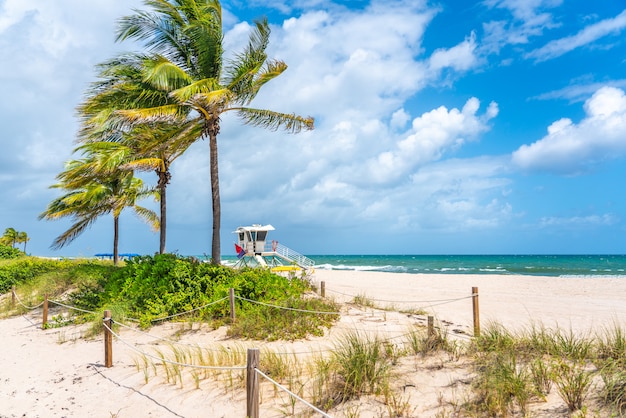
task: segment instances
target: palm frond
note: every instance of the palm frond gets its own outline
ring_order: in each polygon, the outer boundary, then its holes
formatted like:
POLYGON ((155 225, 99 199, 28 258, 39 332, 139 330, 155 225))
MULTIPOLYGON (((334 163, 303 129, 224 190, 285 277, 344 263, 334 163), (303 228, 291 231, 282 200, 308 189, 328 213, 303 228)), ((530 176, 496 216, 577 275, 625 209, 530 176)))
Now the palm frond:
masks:
POLYGON ((217 80, 213 78, 205 78, 170 92, 170 96, 174 97, 179 103, 184 103, 190 101, 195 96, 202 94, 209 94, 215 92, 220 92, 224 90, 217 80))
POLYGON ((314 129, 314 119, 311 117, 302 117, 295 114, 287 114, 268 110, 247 108, 234 108, 246 124, 265 128, 276 131, 282 129, 290 133, 298 133, 304 130, 310 130, 314 129))
POLYGON ((168 91, 174 90, 192 82, 193 80, 186 71, 163 56, 158 55, 150 59, 147 59, 144 63, 142 75, 143 75, 143 80, 161 90, 168 91))
POLYGON ((185 115, 180 112, 182 111, 180 106, 172 104, 170 105, 159 106, 150 108, 126 109, 117 110, 115 113, 120 116, 131 122, 175 122, 185 115))
POLYGON ((59 249, 70 243, 85 231, 91 224, 97 220, 97 216, 85 216, 77 219, 75 223, 67 230, 56 238, 53 242, 51 246, 52 249, 59 249))
POLYGON ((136 205, 132 207, 132 208, 139 218, 146 222, 151 228, 155 232, 159 231, 160 223, 160 218, 155 212, 151 210, 141 206, 136 205))

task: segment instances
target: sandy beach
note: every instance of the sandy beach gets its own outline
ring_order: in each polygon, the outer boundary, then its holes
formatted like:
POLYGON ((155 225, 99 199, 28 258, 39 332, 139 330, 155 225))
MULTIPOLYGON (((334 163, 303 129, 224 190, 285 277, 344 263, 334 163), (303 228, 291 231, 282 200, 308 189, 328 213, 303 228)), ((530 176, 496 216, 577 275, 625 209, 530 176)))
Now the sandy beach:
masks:
MULTIPOLYGON (((159 338, 176 339, 178 343, 205 346, 227 346, 266 347, 290 353, 305 353, 331 349, 338 336, 350 329, 373 332, 387 338, 402 334, 412 324, 425 322, 425 315, 406 315, 406 311, 425 310, 462 340, 469 340, 473 329, 471 288, 478 287, 481 326, 495 321, 511 329, 522 329, 538 322, 550 328, 555 326, 581 334, 593 333, 617 323, 623 326, 626 315, 626 280, 617 278, 566 278, 488 275, 426 275, 316 270, 313 279, 318 285, 324 281, 326 296, 340 302, 350 302, 357 296, 371 300, 376 307, 360 307, 350 304, 343 305, 341 321, 323 337, 310 338, 304 341, 263 343, 234 341, 226 337, 224 329, 208 330, 199 325, 171 323, 149 329, 149 335, 124 328, 120 330, 121 340, 114 340, 114 367, 104 368, 103 338, 83 339, 84 328, 74 326, 41 330, 41 310, 34 310, 24 315, 0 320, 3 354, 0 363, 0 418, 11 417, 244 417, 246 409, 245 391, 238 385, 224 385, 224 381, 202 380, 198 387, 191 381, 182 385, 165 382, 164 372, 151 376, 148 382, 137 366, 139 351, 168 346, 159 338)), ((413 363, 403 365, 411 372, 402 375, 397 384, 404 388, 403 397, 412 404, 412 416, 437 417, 446 403, 462 397, 461 389, 450 384, 471 377, 466 365, 444 358, 430 360, 447 363, 438 370, 425 364, 418 367, 413 363)), ((273 390, 266 390, 261 394, 261 417, 286 417, 287 397, 273 390)), ((559 397, 552 393, 545 403, 535 407, 534 416, 567 416, 559 397)), ((367 417, 387 416, 381 403, 372 397, 359 400, 358 416, 367 417)), ((328 412, 333 416, 348 416, 349 410, 345 406, 328 412)))

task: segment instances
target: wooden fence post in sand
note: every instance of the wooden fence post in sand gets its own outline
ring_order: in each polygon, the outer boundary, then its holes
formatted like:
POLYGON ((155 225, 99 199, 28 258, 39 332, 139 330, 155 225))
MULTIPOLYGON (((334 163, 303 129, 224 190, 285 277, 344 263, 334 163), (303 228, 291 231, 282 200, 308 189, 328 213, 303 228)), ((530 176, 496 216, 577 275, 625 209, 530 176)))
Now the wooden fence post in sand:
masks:
POLYGON ((432 316, 428 316, 427 319, 427 331, 428 339, 430 339, 434 338, 435 334, 434 325, 434 317, 432 316))
POLYGON ((12 291, 11 308, 14 309, 15 309, 16 303, 16 289, 14 284, 12 287, 12 291))
POLYGON ((473 322, 474 326, 474 337, 480 336, 480 327, 479 310, 478 287, 472 287, 473 322))
POLYGON ((42 329, 46 329, 47 327, 48 313, 48 294, 44 294, 43 310, 42 329))
POLYGON ((246 417, 251 418, 259 418, 259 379, 256 370, 259 366, 260 360, 260 350, 257 348, 247 349, 247 360, 246 383, 247 406, 246 417))
POLYGON ((320 286, 320 293, 322 298, 325 298, 325 281, 321 281, 320 286))
POLYGON ((231 322, 235 323, 236 318, 235 309, 235 302, 234 289, 229 287, 230 312, 230 316, 231 322))
POLYGON ((109 368, 113 366, 112 355, 112 326, 113 322, 110 310, 105 310, 104 313, 103 323, 104 331, 105 360, 105 367, 109 368))

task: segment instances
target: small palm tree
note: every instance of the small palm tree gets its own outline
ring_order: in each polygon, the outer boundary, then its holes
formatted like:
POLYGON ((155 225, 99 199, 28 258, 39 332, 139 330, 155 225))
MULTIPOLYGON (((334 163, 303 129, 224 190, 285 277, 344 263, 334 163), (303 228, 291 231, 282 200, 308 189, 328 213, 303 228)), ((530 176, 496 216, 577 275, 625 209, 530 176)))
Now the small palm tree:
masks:
POLYGON ((72 217, 73 223, 70 228, 56 238, 52 245, 54 249, 60 248, 70 243, 81 234, 101 216, 107 214, 112 214, 114 222, 114 233, 113 246, 114 264, 118 264, 119 220, 122 211, 126 208, 131 208, 142 218, 152 225, 153 229, 158 229, 158 216, 153 211, 137 205, 137 201, 145 197, 154 195, 154 191, 144 187, 141 179, 134 177, 132 171, 117 170, 119 163, 115 164, 115 153, 103 153, 98 147, 81 149, 88 154, 86 158, 70 161, 66 166, 65 170, 57 176, 58 183, 51 187, 64 190, 65 194, 53 200, 44 212, 39 215, 39 219, 53 220, 68 217, 72 217))
POLYGON ((135 109, 117 111, 131 123, 154 121, 170 121, 187 114, 187 121, 197 124, 201 129, 197 139, 207 137, 209 141, 213 223, 212 234, 212 263, 220 264, 220 231, 221 207, 219 186, 217 137, 220 131, 221 116, 227 112, 234 112, 247 124, 276 130, 281 128, 289 132, 296 133, 304 129, 313 129, 314 122, 313 118, 248 107, 259 91, 261 87, 284 72, 288 67, 283 61, 269 60, 265 51, 269 42, 270 29, 267 20, 257 21, 250 36, 248 46, 225 66, 223 62, 223 42, 221 6, 218 0, 146 0, 145 4, 151 8, 152 12, 142 11, 119 20, 118 40, 133 39, 145 42, 150 54, 142 57, 142 80, 155 90, 168 93, 168 103, 156 103, 152 106, 139 106, 135 109))
POLYGON ((25 232, 21 231, 18 233, 17 242, 19 243, 23 243, 24 245, 24 247, 23 252, 26 253, 26 246, 27 242, 31 239, 27 236, 29 235, 25 232))
POLYGON ((3 236, 1 238, 3 246, 4 245, 9 246, 9 245, 14 248, 16 243, 17 243, 19 232, 13 228, 11 227, 5 229, 3 236))

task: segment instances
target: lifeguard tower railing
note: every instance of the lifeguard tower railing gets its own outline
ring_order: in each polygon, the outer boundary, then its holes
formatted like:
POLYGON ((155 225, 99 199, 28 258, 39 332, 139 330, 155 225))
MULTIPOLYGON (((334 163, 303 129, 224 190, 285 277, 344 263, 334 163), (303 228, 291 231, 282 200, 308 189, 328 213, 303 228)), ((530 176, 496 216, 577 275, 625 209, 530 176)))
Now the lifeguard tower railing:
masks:
POLYGON ((299 253, 293 250, 274 241, 275 242, 266 242, 265 244, 264 253, 275 253, 281 257, 306 269, 313 267, 316 263, 314 261, 299 253))

